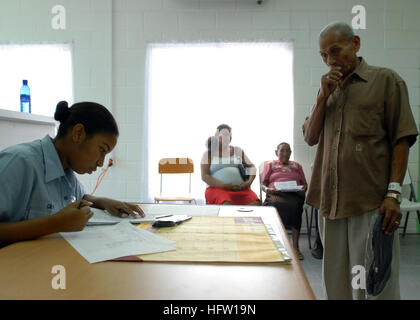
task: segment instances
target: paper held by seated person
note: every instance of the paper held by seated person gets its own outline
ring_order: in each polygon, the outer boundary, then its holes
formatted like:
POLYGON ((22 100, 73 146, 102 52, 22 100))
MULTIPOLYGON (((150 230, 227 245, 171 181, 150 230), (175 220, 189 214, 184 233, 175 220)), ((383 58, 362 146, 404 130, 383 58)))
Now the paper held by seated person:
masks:
POLYGON ((174 250, 176 249, 170 245, 176 242, 153 233, 136 227, 131 224, 129 220, 122 220, 119 224, 113 225, 87 226, 82 231, 76 232, 61 232, 60 235, 77 251, 90 263, 94 263, 113 259, 125 256, 163 252, 174 250))
POLYGON ((302 191, 303 187, 302 185, 297 185, 296 181, 285 181, 281 182, 274 182, 274 187, 275 185, 276 190, 284 192, 293 192, 302 191))

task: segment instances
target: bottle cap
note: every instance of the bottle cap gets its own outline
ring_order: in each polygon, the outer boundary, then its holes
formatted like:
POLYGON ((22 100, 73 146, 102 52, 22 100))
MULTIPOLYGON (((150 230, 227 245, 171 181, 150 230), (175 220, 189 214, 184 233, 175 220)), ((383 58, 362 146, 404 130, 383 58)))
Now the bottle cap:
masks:
POLYGON ((27 85, 28 81, 29 80, 23 80, 23 85, 27 85))

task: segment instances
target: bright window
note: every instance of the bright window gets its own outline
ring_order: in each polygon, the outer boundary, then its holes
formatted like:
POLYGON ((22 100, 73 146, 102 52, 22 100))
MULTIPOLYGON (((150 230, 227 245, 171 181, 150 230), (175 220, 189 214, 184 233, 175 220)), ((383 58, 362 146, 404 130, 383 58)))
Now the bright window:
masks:
POLYGON ((0 108, 15 111, 20 111, 20 89, 22 85, 22 80, 26 79, 30 88, 31 98, 31 113, 42 115, 53 117, 57 103, 62 100, 66 100, 71 105, 73 102, 73 77, 71 44, 0 44, 0 108))
MULTIPOLYGON (((261 162, 275 158, 274 150, 279 143, 285 141, 293 145, 293 125, 294 121, 293 100, 293 49, 291 43, 277 42, 273 43, 216 43, 186 44, 153 44, 149 45, 148 76, 148 138, 147 159, 148 187, 146 200, 152 200, 154 195, 159 194, 159 176, 157 172, 157 164, 160 158, 169 157, 188 157, 194 159, 195 171, 192 181, 193 196, 199 199, 204 199, 205 184, 201 179, 200 162, 208 136, 214 135, 217 125, 224 123, 232 127, 232 145, 240 146, 257 167, 261 162)), ((258 176, 251 188, 259 195, 258 176)), ((180 189, 179 183, 173 181, 171 189, 175 192, 180 189)))

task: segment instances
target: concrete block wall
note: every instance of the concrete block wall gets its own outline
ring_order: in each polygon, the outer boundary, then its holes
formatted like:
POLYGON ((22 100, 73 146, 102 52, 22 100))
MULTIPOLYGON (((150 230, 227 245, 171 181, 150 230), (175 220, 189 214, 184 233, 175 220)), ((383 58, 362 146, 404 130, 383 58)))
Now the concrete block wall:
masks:
MULTIPOLYGON (((109 170, 98 191, 104 195, 134 201, 141 199, 142 183, 141 159, 146 146, 142 142, 143 117, 145 108, 146 49, 148 43, 156 41, 215 41, 292 40, 294 44, 294 78, 295 90, 294 151, 295 159, 304 166, 305 173, 309 180, 316 147, 309 147, 304 143, 301 132, 301 126, 306 115, 310 112, 319 86, 320 76, 327 71, 319 56, 317 40, 320 29, 329 22, 341 20, 350 24, 354 16, 351 9, 356 5, 363 5, 366 9, 366 30, 357 30, 363 43, 360 53, 370 64, 386 66, 396 70, 407 82, 413 114, 419 122, 420 88, 420 0, 265 0, 261 6, 253 0, 5 0, 0 2, 0 41, 57 41, 70 40, 74 42, 75 101, 94 100, 109 106, 115 115, 121 129, 119 143, 112 155, 115 160, 115 166, 109 170), (51 30, 51 7, 61 3, 67 10, 67 29, 63 31, 51 30)), ((419 175, 418 164, 419 152, 417 143, 410 150, 409 167, 414 176, 416 189, 419 175)), ((93 189, 98 173, 88 177, 80 177, 89 191, 93 189)), ((410 222, 410 231, 415 229, 413 216, 410 222)))

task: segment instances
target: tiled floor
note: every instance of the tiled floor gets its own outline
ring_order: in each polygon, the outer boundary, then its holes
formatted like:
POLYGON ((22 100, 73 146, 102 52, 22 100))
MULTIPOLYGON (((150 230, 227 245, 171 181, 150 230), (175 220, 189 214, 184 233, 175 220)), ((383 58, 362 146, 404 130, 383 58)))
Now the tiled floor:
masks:
MULTIPOLYGON (((400 236, 400 283, 401 299, 420 300, 420 235, 406 235, 404 238, 400 236)), ((324 299, 324 295, 322 285, 322 276, 321 272, 322 268, 322 260, 315 259, 311 254, 308 243, 307 235, 302 234, 299 243, 300 249, 304 256, 304 260, 300 261, 309 281, 316 298, 321 300, 324 299)), ((312 236, 312 244, 314 241, 314 236, 312 236)))

